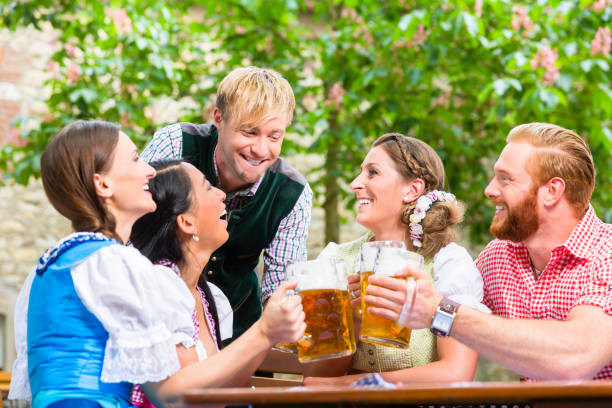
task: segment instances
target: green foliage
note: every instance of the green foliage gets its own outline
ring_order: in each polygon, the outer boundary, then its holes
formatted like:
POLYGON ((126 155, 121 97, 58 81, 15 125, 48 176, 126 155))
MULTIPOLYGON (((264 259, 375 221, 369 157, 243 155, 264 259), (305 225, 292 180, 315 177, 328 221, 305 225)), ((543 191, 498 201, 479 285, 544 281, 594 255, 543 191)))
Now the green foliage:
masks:
POLYGON ((291 130, 303 137, 287 140, 284 151, 311 151, 328 157, 321 169, 312 169, 317 178, 314 187, 320 204, 336 187, 349 207, 355 200, 346 188, 374 139, 389 131, 405 133, 425 140, 437 150, 445 163, 449 188, 468 205, 466 222, 476 243, 488 239, 487 230, 493 211, 483 192, 508 131, 517 124, 536 121, 552 122, 575 130, 589 141, 599 173, 593 202, 599 214, 612 223, 612 86, 609 54, 592 54, 591 44, 599 27, 610 27, 611 6, 599 11, 588 1, 527 1, 523 7, 512 1, 479 1, 352 0, 250 0, 159 2, 124 0, 93 2, 41 0, 30 2, 13 2, 0 7, 0 17, 9 28, 46 22, 59 30, 58 42, 78 47, 84 55, 70 56, 62 46, 53 57, 63 71, 48 82, 54 92, 47 102, 52 115, 37 130, 21 134, 29 142, 24 148, 6 147, 0 154, 0 167, 21 182, 38 173, 38 157, 50 135, 75 118, 99 118, 122 123, 130 135, 142 144, 153 134, 155 118, 145 112, 161 97, 194 99, 180 119, 202 122, 219 79, 234 67, 249 64, 271 67, 282 73, 294 87, 298 105, 291 130), (129 31, 116 27, 109 13, 124 8, 130 19, 129 31), (78 64, 83 73, 74 81, 67 78, 70 64, 78 64))

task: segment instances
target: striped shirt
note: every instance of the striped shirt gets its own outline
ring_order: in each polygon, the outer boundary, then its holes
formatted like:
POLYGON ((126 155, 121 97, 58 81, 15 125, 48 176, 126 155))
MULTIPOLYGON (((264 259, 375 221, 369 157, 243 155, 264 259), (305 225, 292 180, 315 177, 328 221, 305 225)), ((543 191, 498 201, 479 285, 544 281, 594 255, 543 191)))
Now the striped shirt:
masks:
MULTIPOLYGON (((264 249, 263 259, 264 263, 264 268, 261 285, 262 302, 266 300, 274 291, 284 279, 284 268, 287 263, 294 260, 299 261, 307 259, 306 240, 310 222, 313 192, 307 183, 292 211, 281 221, 275 236, 268 247, 264 249)), ((142 152, 141 158, 148 162, 165 159, 182 159, 183 143, 181 125, 177 123, 158 130, 151 141, 142 152)), ((225 204, 228 212, 237 207, 242 196, 254 196, 265 174, 251 186, 245 189, 232 192, 226 192, 225 204)), ((218 171, 215 147, 215 153, 213 157, 213 167, 218 180, 218 171)))

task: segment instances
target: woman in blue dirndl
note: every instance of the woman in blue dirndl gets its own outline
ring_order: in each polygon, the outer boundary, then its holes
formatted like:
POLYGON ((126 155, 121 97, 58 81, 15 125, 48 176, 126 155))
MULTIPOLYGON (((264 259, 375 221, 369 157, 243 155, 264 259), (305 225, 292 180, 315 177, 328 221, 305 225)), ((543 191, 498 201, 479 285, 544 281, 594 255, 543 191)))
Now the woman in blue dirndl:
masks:
POLYGON ((27 279, 17 301, 15 317, 15 333, 18 356, 14 366, 9 399, 31 399, 34 407, 129 407, 132 384, 141 384, 148 397, 159 407, 189 388, 221 385, 238 372, 250 370, 254 360, 278 341, 295 341, 303 334, 304 326, 299 297, 295 296, 283 299, 284 292, 292 286, 284 285, 272 296, 261 319, 248 331, 231 345, 208 359, 187 365, 189 355, 194 354, 193 297, 184 282, 167 266, 153 264, 136 249, 125 245, 133 224, 139 217, 157 208, 147 188, 156 171, 140 159, 135 145, 115 124, 97 121, 81 122, 67 126, 51 139, 41 158, 41 172, 44 189, 52 205, 71 221, 74 231, 41 257, 35 270, 27 279))

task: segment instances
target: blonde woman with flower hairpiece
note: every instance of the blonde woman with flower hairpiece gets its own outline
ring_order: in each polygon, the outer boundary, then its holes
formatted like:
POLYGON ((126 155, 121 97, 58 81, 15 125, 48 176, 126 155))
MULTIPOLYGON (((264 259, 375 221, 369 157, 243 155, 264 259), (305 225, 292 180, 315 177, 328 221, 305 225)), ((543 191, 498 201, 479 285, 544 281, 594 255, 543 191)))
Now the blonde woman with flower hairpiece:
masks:
MULTIPOLYGON (((339 245, 330 243, 319 256, 334 256, 346 260, 349 271, 358 271, 359 248, 363 242, 375 240, 400 240, 406 244, 407 249, 421 254, 425 259, 425 269, 429 272, 438 291, 458 303, 485 311, 489 311, 481 302, 483 295, 483 281, 467 250, 455 243, 454 226, 463 219, 463 208, 454 195, 444 190, 444 169, 441 159, 429 145, 412 137, 392 133, 383 135, 376 141, 364 160, 359 174, 350 185, 356 194, 358 202, 357 222, 370 230, 368 234, 352 242, 339 245)), ((409 349, 400 349, 359 342, 355 356, 306 365, 304 384, 309 385, 339 385, 352 383, 371 372, 379 372, 386 381, 393 382, 472 381, 477 361, 477 353, 455 340, 436 336, 428 329, 412 330, 409 349)), ((355 309, 360 301, 359 274, 349 275, 349 287, 355 309)))

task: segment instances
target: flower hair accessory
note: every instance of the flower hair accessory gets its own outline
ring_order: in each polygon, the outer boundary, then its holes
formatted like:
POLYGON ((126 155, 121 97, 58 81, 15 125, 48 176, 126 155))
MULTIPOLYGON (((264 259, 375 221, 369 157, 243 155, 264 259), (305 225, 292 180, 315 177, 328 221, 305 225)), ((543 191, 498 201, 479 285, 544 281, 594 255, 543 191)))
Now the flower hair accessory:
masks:
POLYGON ((439 190, 435 190, 420 196, 416 201, 416 205, 412 213, 409 218, 410 222, 410 236, 414 246, 419 248, 422 247, 423 227, 421 223, 425 217, 427 212, 435 202, 456 202, 456 197, 451 193, 439 190))

